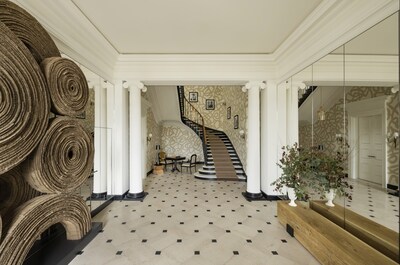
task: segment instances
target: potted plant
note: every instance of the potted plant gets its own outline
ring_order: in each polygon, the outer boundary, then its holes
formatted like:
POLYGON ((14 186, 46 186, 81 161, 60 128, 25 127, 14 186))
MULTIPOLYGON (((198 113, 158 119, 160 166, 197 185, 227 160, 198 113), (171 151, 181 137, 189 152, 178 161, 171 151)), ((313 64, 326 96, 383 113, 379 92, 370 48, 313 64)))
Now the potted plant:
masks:
POLYGON ((288 194, 290 201, 289 205, 295 207, 296 205, 294 201, 296 199, 308 199, 307 186, 307 176, 310 172, 309 164, 308 162, 310 158, 310 153, 307 149, 303 149, 299 147, 297 143, 292 146, 286 146, 282 147, 283 152, 282 157, 277 164, 282 170, 281 176, 275 181, 270 185, 275 185, 275 191, 283 192, 282 191, 284 187, 288 187, 288 194))
POLYGON ((334 154, 330 154, 326 152, 320 151, 313 152, 311 157, 310 164, 313 170, 311 175, 310 182, 313 188, 320 194, 322 199, 324 197, 328 200, 325 204, 332 207, 334 206, 333 202, 332 202, 336 195, 340 196, 344 196, 352 200, 351 195, 348 190, 354 188, 347 182, 347 178, 343 168, 344 160, 344 156, 343 152, 337 152, 334 154))

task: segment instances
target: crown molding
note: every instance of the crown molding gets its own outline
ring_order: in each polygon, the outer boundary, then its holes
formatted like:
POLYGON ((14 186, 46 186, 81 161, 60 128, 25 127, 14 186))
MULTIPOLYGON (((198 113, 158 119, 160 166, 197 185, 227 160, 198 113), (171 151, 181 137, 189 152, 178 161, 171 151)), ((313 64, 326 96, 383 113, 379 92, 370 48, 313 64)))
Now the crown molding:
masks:
POLYGON ((315 10, 277 50, 274 54, 278 71, 276 74, 277 78, 277 82, 281 82, 305 68, 331 52, 337 48, 392 14, 399 10, 399 0, 393 0, 344 1, 336 0, 326 0, 315 10))
POLYGON ((112 78, 114 71, 114 65, 118 57, 118 53, 105 39, 99 32, 81 12, 71 1, 46 1, 24 0, 12 0, 25 9, 36 18, 49 33, 55 42, 60 51, 86 67, 95 73, 107 80, 112 78))
POLYGON ((192 84, 235 84, 244 84, 249 80, 264 80, 274 78, 276 67, 272 55, 231 55, 225 54, 221 55, 207 54, 182 55, 180 54, 168 55, 120 55, 115 66, 115 79, 122 78, 131 78, 138 77, 147 84, 175 84, 179 83, 192 84))
POLYGON ((301 72, 292 77, 292 82, 303 82, 308 85, 325 86, 348 86, 355 85, 390 86, 398 83, 399 63, 398 56, 382 55, 346 55, 344 58, 343 55, 330 54, 326 56, 313 65, 313 73, 310 71, 301 72), (343 66, 343 59, 345 59, 345 69, 343 66))
POLYGON ((106 80, 129 79, 135 79, 143 82, 147 85, 193 84, 224 84, 243 85, 250 80, 266 80, 280 83, 309 65, 315 62, 338 47, 398 10, 399 6, 398 0, 354 0, 350 1, 334 0, 324 0, 279 47, 273 54, 142 54, 119 54, 97 29, 70 0, 61 1, 13 0, 32 14, 48 31, 61 51, 90 70, 106 80))

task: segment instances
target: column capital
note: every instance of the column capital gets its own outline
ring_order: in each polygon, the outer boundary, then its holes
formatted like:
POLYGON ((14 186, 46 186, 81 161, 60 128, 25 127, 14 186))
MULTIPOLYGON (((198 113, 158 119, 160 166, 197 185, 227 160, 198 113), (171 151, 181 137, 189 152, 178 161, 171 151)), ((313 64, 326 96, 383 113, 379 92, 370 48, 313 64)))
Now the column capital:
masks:
POLYGON ((122 84, 123 88, 130 89, 136 89, 134 88, 142 90, 142 92, 146 92, 147 91, 147 87, 145 86, 144 85, 142 82, 138 81, 122 81, 122 84))
POLYGON ((245 84, 246 85, 242 87, 242 91, 245 92, 248 90, 253 89, 251 88, 255 89, 259 89, 261 90, 265 88, 266 88, 266 83, 263 81, 249 81, 249 82, 245 84))

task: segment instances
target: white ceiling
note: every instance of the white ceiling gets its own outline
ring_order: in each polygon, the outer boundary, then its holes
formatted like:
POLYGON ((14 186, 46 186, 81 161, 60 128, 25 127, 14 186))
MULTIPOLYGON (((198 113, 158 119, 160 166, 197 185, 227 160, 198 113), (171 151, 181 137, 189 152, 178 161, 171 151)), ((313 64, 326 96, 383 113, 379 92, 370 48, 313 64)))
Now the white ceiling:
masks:
POLYGON ((274 52, 284 41, 323 0, 182 0, 112 0, 71 0, 83 14, 100 32, 120 54, 261 54, 269 54, 274 52))

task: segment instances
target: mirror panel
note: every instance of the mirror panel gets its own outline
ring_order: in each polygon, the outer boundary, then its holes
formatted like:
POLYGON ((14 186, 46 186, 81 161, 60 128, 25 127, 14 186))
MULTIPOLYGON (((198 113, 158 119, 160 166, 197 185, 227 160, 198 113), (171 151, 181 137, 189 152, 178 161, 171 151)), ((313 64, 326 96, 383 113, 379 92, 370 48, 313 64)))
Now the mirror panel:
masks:
POLYGON ((349 145, 348 152, 349 177, 353 184, 353 200, 346 203, 347 208, 363 216, 395 231, 399 232, 399 198, 389 193, 398 193, 399 177, 399 149, 396 138, 399 131, 399 82, 398 78, 399 72, 398 13, 396 13, 345 44, 345 88, 346 92, 345 99, 345 138, 349 145))

